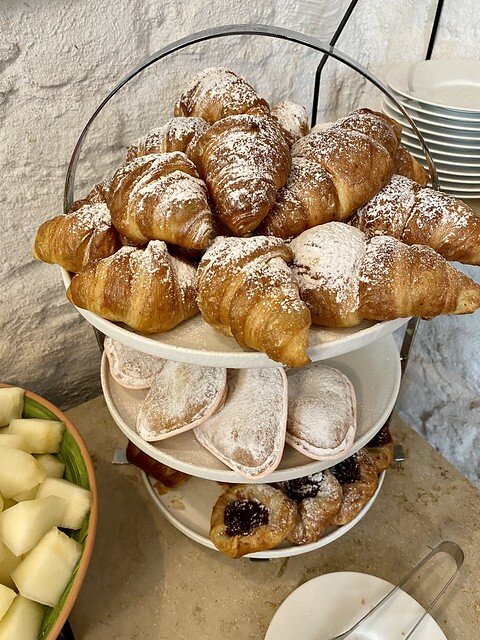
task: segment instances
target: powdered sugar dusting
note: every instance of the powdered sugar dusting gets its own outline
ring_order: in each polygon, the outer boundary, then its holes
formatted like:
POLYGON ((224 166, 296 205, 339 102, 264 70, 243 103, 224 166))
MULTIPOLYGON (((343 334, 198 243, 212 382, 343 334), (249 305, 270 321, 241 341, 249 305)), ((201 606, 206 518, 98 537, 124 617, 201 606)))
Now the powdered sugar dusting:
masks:
POLYGON ((308 133, 309 129, 308 121, 306 111, 304 107, 292 102, 287 101, 274 105, 271 110, 271 114, 279 123, 289 144, 292 145, 295 141, 304 136, 308 133))
POLYGON ((356 402, 353 387, 347 377, 334 368, 317 364, 313 364, 289 375, 289 403, 287 427, 287 441, 307 455, 316 459, 329 459, 337 457, 350 448, 353 443, 356 429, 356 402))
POLYGON ((106 232, 112 225, 110 212, 108 206, 103 202, 97 202, 93 204, 84 204, 81 208, 77 209, 73 212, 67 214, 66 218, 71 221, 71 229, 72 233, 86 231, 86 232, 94 230, 98 232, 106 232))
POLYGON ((326 290, 334 295, 336 303, 347 313, 354 312, 358 309, 359 299, 358 281, 365 249, 365 238, 362 232, 345 224, 336 222, 331 222, 308 229, 291 242, 290 246, 294 253, 293 271, 297 278, 301 294, 310 291, 326 290))
POLYGON ((171 119, 161 127, 153 129, 144 136, 135 142, 129 149, 127 155, 127 162, 139 156, 155 153, 154 154, 177 151, 184 152, 188 157, 191 150, 195 145, 200 135, 206 131, 209 126, 207 122, 201 118, 191 117, 177 117, 171 119))
POLYGON ((134 389, 145 389, 150 387, 157 373, 163 368, 165 361, 164 359, 141 352, 131 348, 106 336, 104 343, 104 348, 109 362, 110 370, 113 378, 121 385, 127 388, 134 389))
POLYGON ((148 441, 160 440, 194 427, 209 416, 219 405, 225 392, 226 378, 226 370, 222 368, 210 367, 204 367, 167 361, 155 380, 138 414, 136 427, 139 435, 148 441))
POLYGON ((287 391, 285 374, 281 368, 255 369, 230 370, 228 374, 228 393, 224 406, 195 430, 198 441, 229 467, 248 478, 259 477, 273 470, 279 462, 283 448, 287 415, 286 406, 287 391))

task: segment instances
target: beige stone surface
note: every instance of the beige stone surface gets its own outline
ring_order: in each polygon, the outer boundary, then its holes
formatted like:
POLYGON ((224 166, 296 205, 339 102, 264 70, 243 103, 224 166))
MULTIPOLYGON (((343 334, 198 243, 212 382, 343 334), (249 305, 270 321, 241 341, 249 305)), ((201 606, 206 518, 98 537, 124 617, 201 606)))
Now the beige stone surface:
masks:
POLYGON ((114 449, 126 442, 108 413, 103 398, 99 397, 70 411, 69 415, 83 435, 94 460, 100 494, 100 520, 93 558, 86 580, 70 618, 77 640, 191 640, 195 638, 210 640, 261 640, 277 607, 300 584, 323 573, 346 570, 365 572, 395 582, 431 549, 443 540, 450 539, 462 545, 466 558, 462 574, 434 614, 449 640, 477 639, 480 616, 480 493, 418 435, 404 424, 396 422, 393 433, 406 449, 407 459, 402 470, 390 469, 378 499, 368 514, 351 532, 332 544, 315 552, 294 558, 267 562, 232 561, 187 539, 165 520, 148 497, 139 473, 134 467, 111 465, 114 449))

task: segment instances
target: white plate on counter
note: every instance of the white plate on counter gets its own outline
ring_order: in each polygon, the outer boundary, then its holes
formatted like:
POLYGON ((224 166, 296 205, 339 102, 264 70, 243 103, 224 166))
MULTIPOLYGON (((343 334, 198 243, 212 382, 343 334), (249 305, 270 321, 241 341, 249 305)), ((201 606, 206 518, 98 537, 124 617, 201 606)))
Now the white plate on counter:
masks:
MULTIPOLYGON (((330 360, 325 363, 338 369, 348 376, 354 386, 357 399, 357 431, 352 449, 335 460, 319 461, 308 458, 292 447, 286 445, 278 468, 267 476, 259 479, 255 482, 277 482, 308 475, 327 468, 358 451, 376 434, 386 421, 394 407, 400 384, 400 359, 398 349, 392 335, 366 347, 330 360)), ((245 478, 230 469, 198 443, 191 430, 158 442, 147 442, 140 437, 135 429, 136 419, 147 391, 125 389, 111 377, 107 358, 104 353, 102 360, 101 373, 102 387, 108 409, 116 423, 129 440, 154 459, 185 473, 210 480, 233 483, 246 482, 245 478)))
POLYGON ((472 127, 476 128, 480 126, 480 117, 474 116, 475 117, 470 116, 465 113, 459 114, 452 111, 446 111, 442 109, 435 109, 419 102, 412 98, 407 98, 396 92, 390 88, 393 96, 407 111, 409 113, 412 111, 421 115, 425 115, 429 118, 435 118, 440 124, 445 123, 456 124, 460 126, 472 127))
MULTIPOLYGON (((305 640, 327 640, 346 631, 357 622, 395 586, 390 583, 373 575, 347 571, 321 575, 303 584, 290 594, 277 610, 268 629, 265 640, 291 640, 296 637, 305 640)), ((418 602, 404 591, 400 590, 351 635, 351 640, 400 640, 406 637, 425 610, 418 602)), ((415 640, 448 640, 432 616, 428 614, 414 634, 415 640)))
MULTIPOLYGON (((78 312, 93 326, 104 334, 136 350, 174 361, 209 366, 221 366, 231 368, 259 368, 279 366, 279 363, 270 359, 263 353, 242 348, 234 339, 219 333, 203 321, 200 313, 181 323, 173 329, 165 333, 148 336, 139 334, 124 326, 105 319, 89 311, 77 307, 78 312)), ((310 330, 308 353, 313 362, 343 354, 365 346, 391 333, 408 322, 409 318, 402 318, 385 322, 365 322, 355 327, 350 328, 332 329, 312 326, 310 330)), ((61 269, 64 284, 67 289, 72 278, 68 272, 61 269)))
MULTIPOLYGON (((158 508, 168 521, 185 535, 200 544, 213 550, 218 551, 209 537, 211 511, 223 488, 215 482, 192 477, 179 487, 162 494, 156 491, 155 486, 156 480, 142 472, 143 479, 150 495, 158 508)), ((275 559, 304 554, 330 544, 350 531, 367 513, 377 498, 384 480, 385 472, 379 475, 379 482, 376 492, 359 513, 350 523, 333 529, 316 542, 304 545, 294 545, 286 541, 276 548, 265 551, 248 554, 243 557, 262 559, 275 559)))
POLYGON ((397 65, 390 69, 387 78, 387 84, 397 93, 406 98, 415 100, 427 106, 435 112, 453 114, 453 118, 465 116, 480 119, 480 65, 478 60, 472 59, 436 59, 422 61, 417 63, 407 62, 397 65))

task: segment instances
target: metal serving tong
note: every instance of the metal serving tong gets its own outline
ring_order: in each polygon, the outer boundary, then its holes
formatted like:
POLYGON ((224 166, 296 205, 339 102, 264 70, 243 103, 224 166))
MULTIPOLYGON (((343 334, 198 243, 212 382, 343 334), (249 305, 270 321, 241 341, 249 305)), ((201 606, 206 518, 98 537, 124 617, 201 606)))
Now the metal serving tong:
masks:
POLYGON ((415 624, 404 640, 409 640, 427 615, 443 595, 458 574, 464 560, 464 554, 462 550, 456 543, 449 541, 444 541, 435 548, 414 567, 397 585, 364 616, 358 622, 345 632, 329 640, 344 640, 361 625, 376 611, 385 603, 432 558, 440 553, 445 553, 451 556, 456 562, 456 569, 446 583, 438 593, 428 607, 415 624))

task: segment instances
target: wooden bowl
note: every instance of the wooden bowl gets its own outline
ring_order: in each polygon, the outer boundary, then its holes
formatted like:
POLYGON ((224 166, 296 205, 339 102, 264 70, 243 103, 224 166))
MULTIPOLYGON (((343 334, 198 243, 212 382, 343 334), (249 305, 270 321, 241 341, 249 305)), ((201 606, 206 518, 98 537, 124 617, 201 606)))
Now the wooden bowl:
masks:
MULTIPOLYGON (((51 403, 38 395, 25 390, 23 417, 60 420, 67 425, 58 456, 65 465, 65 473, 64 478, 91 491, 92 497, 92 503, 90 512, 80 530, 71 532, 71 537, 82 545, 83 551, 80 559, 69 583, 66 588, 58 605, 54 608, 48 608, 44 618, 38 640, 56 640, 62 629, 73 607, 86 574, 92 553, 98 518, 98 498, 95 474, 91 458, 84 442, 79 432, 67 416, 51 403)), ((0 384, 0 387, 7 387, 12 385, 0 384)))

